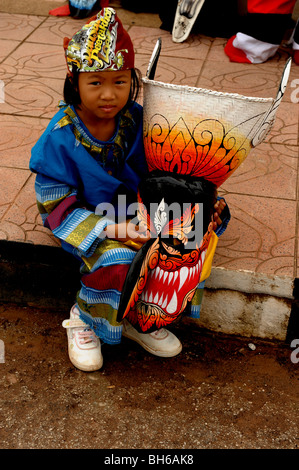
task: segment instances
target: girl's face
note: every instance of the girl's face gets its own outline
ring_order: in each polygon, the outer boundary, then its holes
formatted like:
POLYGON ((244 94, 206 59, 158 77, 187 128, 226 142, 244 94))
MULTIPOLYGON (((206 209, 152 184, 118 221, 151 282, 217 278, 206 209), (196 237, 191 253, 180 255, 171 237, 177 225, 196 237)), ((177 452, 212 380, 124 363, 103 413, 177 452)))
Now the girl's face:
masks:
POLYGON ((117 114, 126 104, 130 95, 131 83, 131 70, 123 71, 86 72, 79 73, 78 86, 81 102, 79 106, 81 120, 94 124, 104 123, 114 119, 117 114))

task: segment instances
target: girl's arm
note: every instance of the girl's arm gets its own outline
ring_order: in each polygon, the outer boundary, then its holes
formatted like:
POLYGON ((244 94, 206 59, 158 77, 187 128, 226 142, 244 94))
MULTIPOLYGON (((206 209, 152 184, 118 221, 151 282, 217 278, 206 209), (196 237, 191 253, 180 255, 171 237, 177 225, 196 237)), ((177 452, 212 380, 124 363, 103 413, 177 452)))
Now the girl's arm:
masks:
MULTIPOLYGON (((131 241, 138 244, 143 244, 147 242, 150 238, 149 233, 141 232, 140 227, 141 226, 137 226, 130 221, 126 221, 119 224, 110 225, 105 228, 105 232, 108 238, 115 239, 124 243, 131 241)), ((225 230, 230 219, 230 213, 228 207, 224 198, 219 198, 214 206, 215 211, 213 215, 214 227, 214 231, 218 236, 222 234, 225 230)))
POLYGON ((102 216, 98 215, 86 208, 80 199, 77 189, 71 187, 37 173, 35 185, 38 209, 41 215, 44 226, 50 229, 56 238, 60 240, 65 249, 72 252, 72 248, 80 255, 88 256, 92 255, 97 246, 105 237, 104 229, 113 222, 102 216))

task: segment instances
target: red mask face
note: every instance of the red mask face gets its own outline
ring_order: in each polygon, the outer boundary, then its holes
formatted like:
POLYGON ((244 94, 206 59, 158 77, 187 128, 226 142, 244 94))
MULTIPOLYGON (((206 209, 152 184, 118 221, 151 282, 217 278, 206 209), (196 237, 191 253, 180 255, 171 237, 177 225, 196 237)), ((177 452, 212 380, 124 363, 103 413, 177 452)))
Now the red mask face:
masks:
POLYGON ((136 256, 136 262, 138 273, 134 278, 128 277, 128 281, 134 284, 130 289, 131 295, 126 297, 126 305, 121 301, 119 310, 122 314, 122 318, 126 317, 138 330, 144 333, 169 325, 181 315, 192 298, 199 283, 206 252, 208 247, 212 232, 212 223, 210 223, 204 236, 196 246, 187 239, 194 225, 194 219, 198 209, 198 204, 191 203, 185 210, 180 218, 169 220, 164 216, 162 201, 154 215, 150 216, 139 194, 139 221, 151 234, 152 238, 136 256))
POLYGON ((127 319, 136 324, 136 316, 138 319, 138 324, 143 332, 153 328, 155 329, 167 326, 179 317, 186 307, 188 301, 191 301, 199 282, 203 264, 211 232, 206 234, 201 247, 183 255, 158 237, 149 251, 148 256, 144 264, 140 273, 140 279, 143 282, 137 282, 132 302, 128 307, 127 319), (136 294, 138 295, 138 300, 135 302, 136 294))

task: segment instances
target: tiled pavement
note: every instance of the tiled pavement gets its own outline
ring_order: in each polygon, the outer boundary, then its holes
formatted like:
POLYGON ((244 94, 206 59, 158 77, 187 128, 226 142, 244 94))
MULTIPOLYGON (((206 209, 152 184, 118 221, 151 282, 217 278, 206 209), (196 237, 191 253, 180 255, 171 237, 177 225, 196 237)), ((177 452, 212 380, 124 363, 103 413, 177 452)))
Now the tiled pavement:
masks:
MULTIPOLYGON (((56 17, 0 13, 0 78, 4 83, 5 100, 0 105, 0 239, 40 245, 53 245, 57 244, 47 229, 43 228, 35 205, 34 178, 28 168, 30 150, 56 111, 57 103, 61 99, 65 73, 65 64, 62 48, 63 37, 72 35, 85 21, 56 17)), ((288 88, 278 113, 275 126, 265 142, 252 151, 245 162, 220 190, 226 198, 232 213, 232 220, 225 234, 221 237, 213 264, 231 270, 247 270, 268 275, 285 276, 293 278, 298 276, 298 153, 299 105, 294 98, 296 90, 291 86, 299 75, 299 67, 293 64, 288 88)), ((271 61, 260 65, 232 64, 222 51, 226 39, 192 36, 183 44, 172 43, 171 34, 156 27, 145 27, 129 24, 127 28, 133 40, 136 50, 137 65, 145 75, 151 53, 158 37, 162 37, 162 50, 156 74, 156 80, 254 96, 269 97, 275 96, 285 62, 289 55, 288 50, 282 48, 271 61)))

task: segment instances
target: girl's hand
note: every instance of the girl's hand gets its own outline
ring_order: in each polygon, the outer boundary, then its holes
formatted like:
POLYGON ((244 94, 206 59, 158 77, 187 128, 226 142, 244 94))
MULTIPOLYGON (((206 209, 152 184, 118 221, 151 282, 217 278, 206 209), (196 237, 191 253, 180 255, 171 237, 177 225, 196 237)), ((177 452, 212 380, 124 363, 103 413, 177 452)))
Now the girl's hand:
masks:
POLYGON ((150 238, 149 233, 141 230, 140 226, 137 226, 130 221, 125 221, 118 224, 108 225, 105 230, 106 234, 108 238, 117 240, 123 243, 130 241, 139 244, 145 244, 150 238))
POLYGON ((215 211, 213 217, 213 229, 215 230, 222 222, 222 218, 221 220, 220 216, 222 212, 226 206, 224 199, 219 199, 214 206, 215 211))

